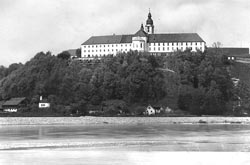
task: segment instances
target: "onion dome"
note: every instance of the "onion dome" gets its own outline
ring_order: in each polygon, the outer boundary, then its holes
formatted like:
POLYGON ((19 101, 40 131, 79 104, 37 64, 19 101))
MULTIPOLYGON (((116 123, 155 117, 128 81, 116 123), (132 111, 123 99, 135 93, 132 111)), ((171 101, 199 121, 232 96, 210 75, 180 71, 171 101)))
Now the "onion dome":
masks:
POLYGON ((146 22, 147 25, 153 25, 153 22, 151 13, 149 12, 147 21, 146 22))

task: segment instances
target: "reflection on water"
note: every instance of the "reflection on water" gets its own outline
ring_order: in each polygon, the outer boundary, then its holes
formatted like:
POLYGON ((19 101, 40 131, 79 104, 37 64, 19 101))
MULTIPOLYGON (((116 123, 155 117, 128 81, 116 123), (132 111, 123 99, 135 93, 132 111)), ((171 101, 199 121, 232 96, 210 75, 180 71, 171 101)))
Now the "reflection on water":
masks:
POLYGON ((142 125, 118 126, 105 124, 107 125, 83 126, 84 125, 75 126, 0 126, 0 140, 1 142, 0 149, 24 149, 54 147, 59 148, 63 147, 74 148, 83 148, 103 150, 126 150, 139 151, 143 150, 152 151, 250 151, 250 125, 169 125, 142 125))

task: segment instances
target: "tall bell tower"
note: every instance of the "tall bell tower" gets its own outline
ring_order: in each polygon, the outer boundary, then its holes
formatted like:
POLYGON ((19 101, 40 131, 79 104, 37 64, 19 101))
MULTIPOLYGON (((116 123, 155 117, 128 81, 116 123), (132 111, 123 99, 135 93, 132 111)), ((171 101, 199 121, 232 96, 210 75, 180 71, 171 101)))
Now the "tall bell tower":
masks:
POLYGON ((150 10, 149 11, 148 18, 146 22, 146 26, 145 27, 147 28, 145 29, 148 34, 154 34, 154 27, 152 17, 150 10))

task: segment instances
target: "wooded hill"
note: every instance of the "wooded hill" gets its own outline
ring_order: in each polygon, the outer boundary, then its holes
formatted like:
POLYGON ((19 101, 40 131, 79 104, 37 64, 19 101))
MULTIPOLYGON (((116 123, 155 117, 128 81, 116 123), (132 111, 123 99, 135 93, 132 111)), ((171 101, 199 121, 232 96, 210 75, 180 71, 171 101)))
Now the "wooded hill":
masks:
MULTIPOLYGON (((235 100, 235 91, 228 68, 231 65, 226 59, 224 55, 214 51, 196 52, 196 53, 188 51, 171 53, 169 56, 154 56, 144 53, 132 52, 122 53, 114 57, 110 56, 99 60, 87 61, 71 60, 65 52, 55 56, 49 52, 45 53, 41 52, 37 54, 29 61, 25 64, 12 64, 8 68, 0 67, 0 85, 1 99, 5 100, 12 97, 27 97, 30 103, 25 111, 31 111, 36 112, 39 100, 39 96, 47 97, 51 105, 50 111, 57 114, 66 115, 77 113, 82 114, 87 114, 89 107, 101 107, 106 101, 113 101, 113 103, 122 104, 122 110, 126 113, 140 114, 141 108, 149 104, 161 104, 161 106, 169 106, 174 109, 180 109, 194 114, 201 115, 205 114, 210 115, 232 114, 235 100)), ((118 113, 116 108, 107 108, 107 114, 116 114, 118 113)))

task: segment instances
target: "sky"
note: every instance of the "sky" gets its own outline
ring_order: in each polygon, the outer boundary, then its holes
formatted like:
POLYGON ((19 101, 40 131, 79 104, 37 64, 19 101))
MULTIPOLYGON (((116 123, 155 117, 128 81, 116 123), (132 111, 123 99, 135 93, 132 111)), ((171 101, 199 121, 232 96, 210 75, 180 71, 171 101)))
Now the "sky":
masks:
POLYGON ((42 51, 46 52, 50 50, 53 54, 57 54, 65 50, 79 48, 82 43, 92 36, 100 35, 123 34, 133 34, 139 30, 141 23, 145 24, 149 9, 150 8, 155 28, 155 33, 198 33, 208 45, 206 46, 211 46, 213 42, 221 42, 224 47, 250 47, 250 0, 0 0, 0 65, 8 66, 12 63, 24 63, 29 60, 37 53, 42 51))

